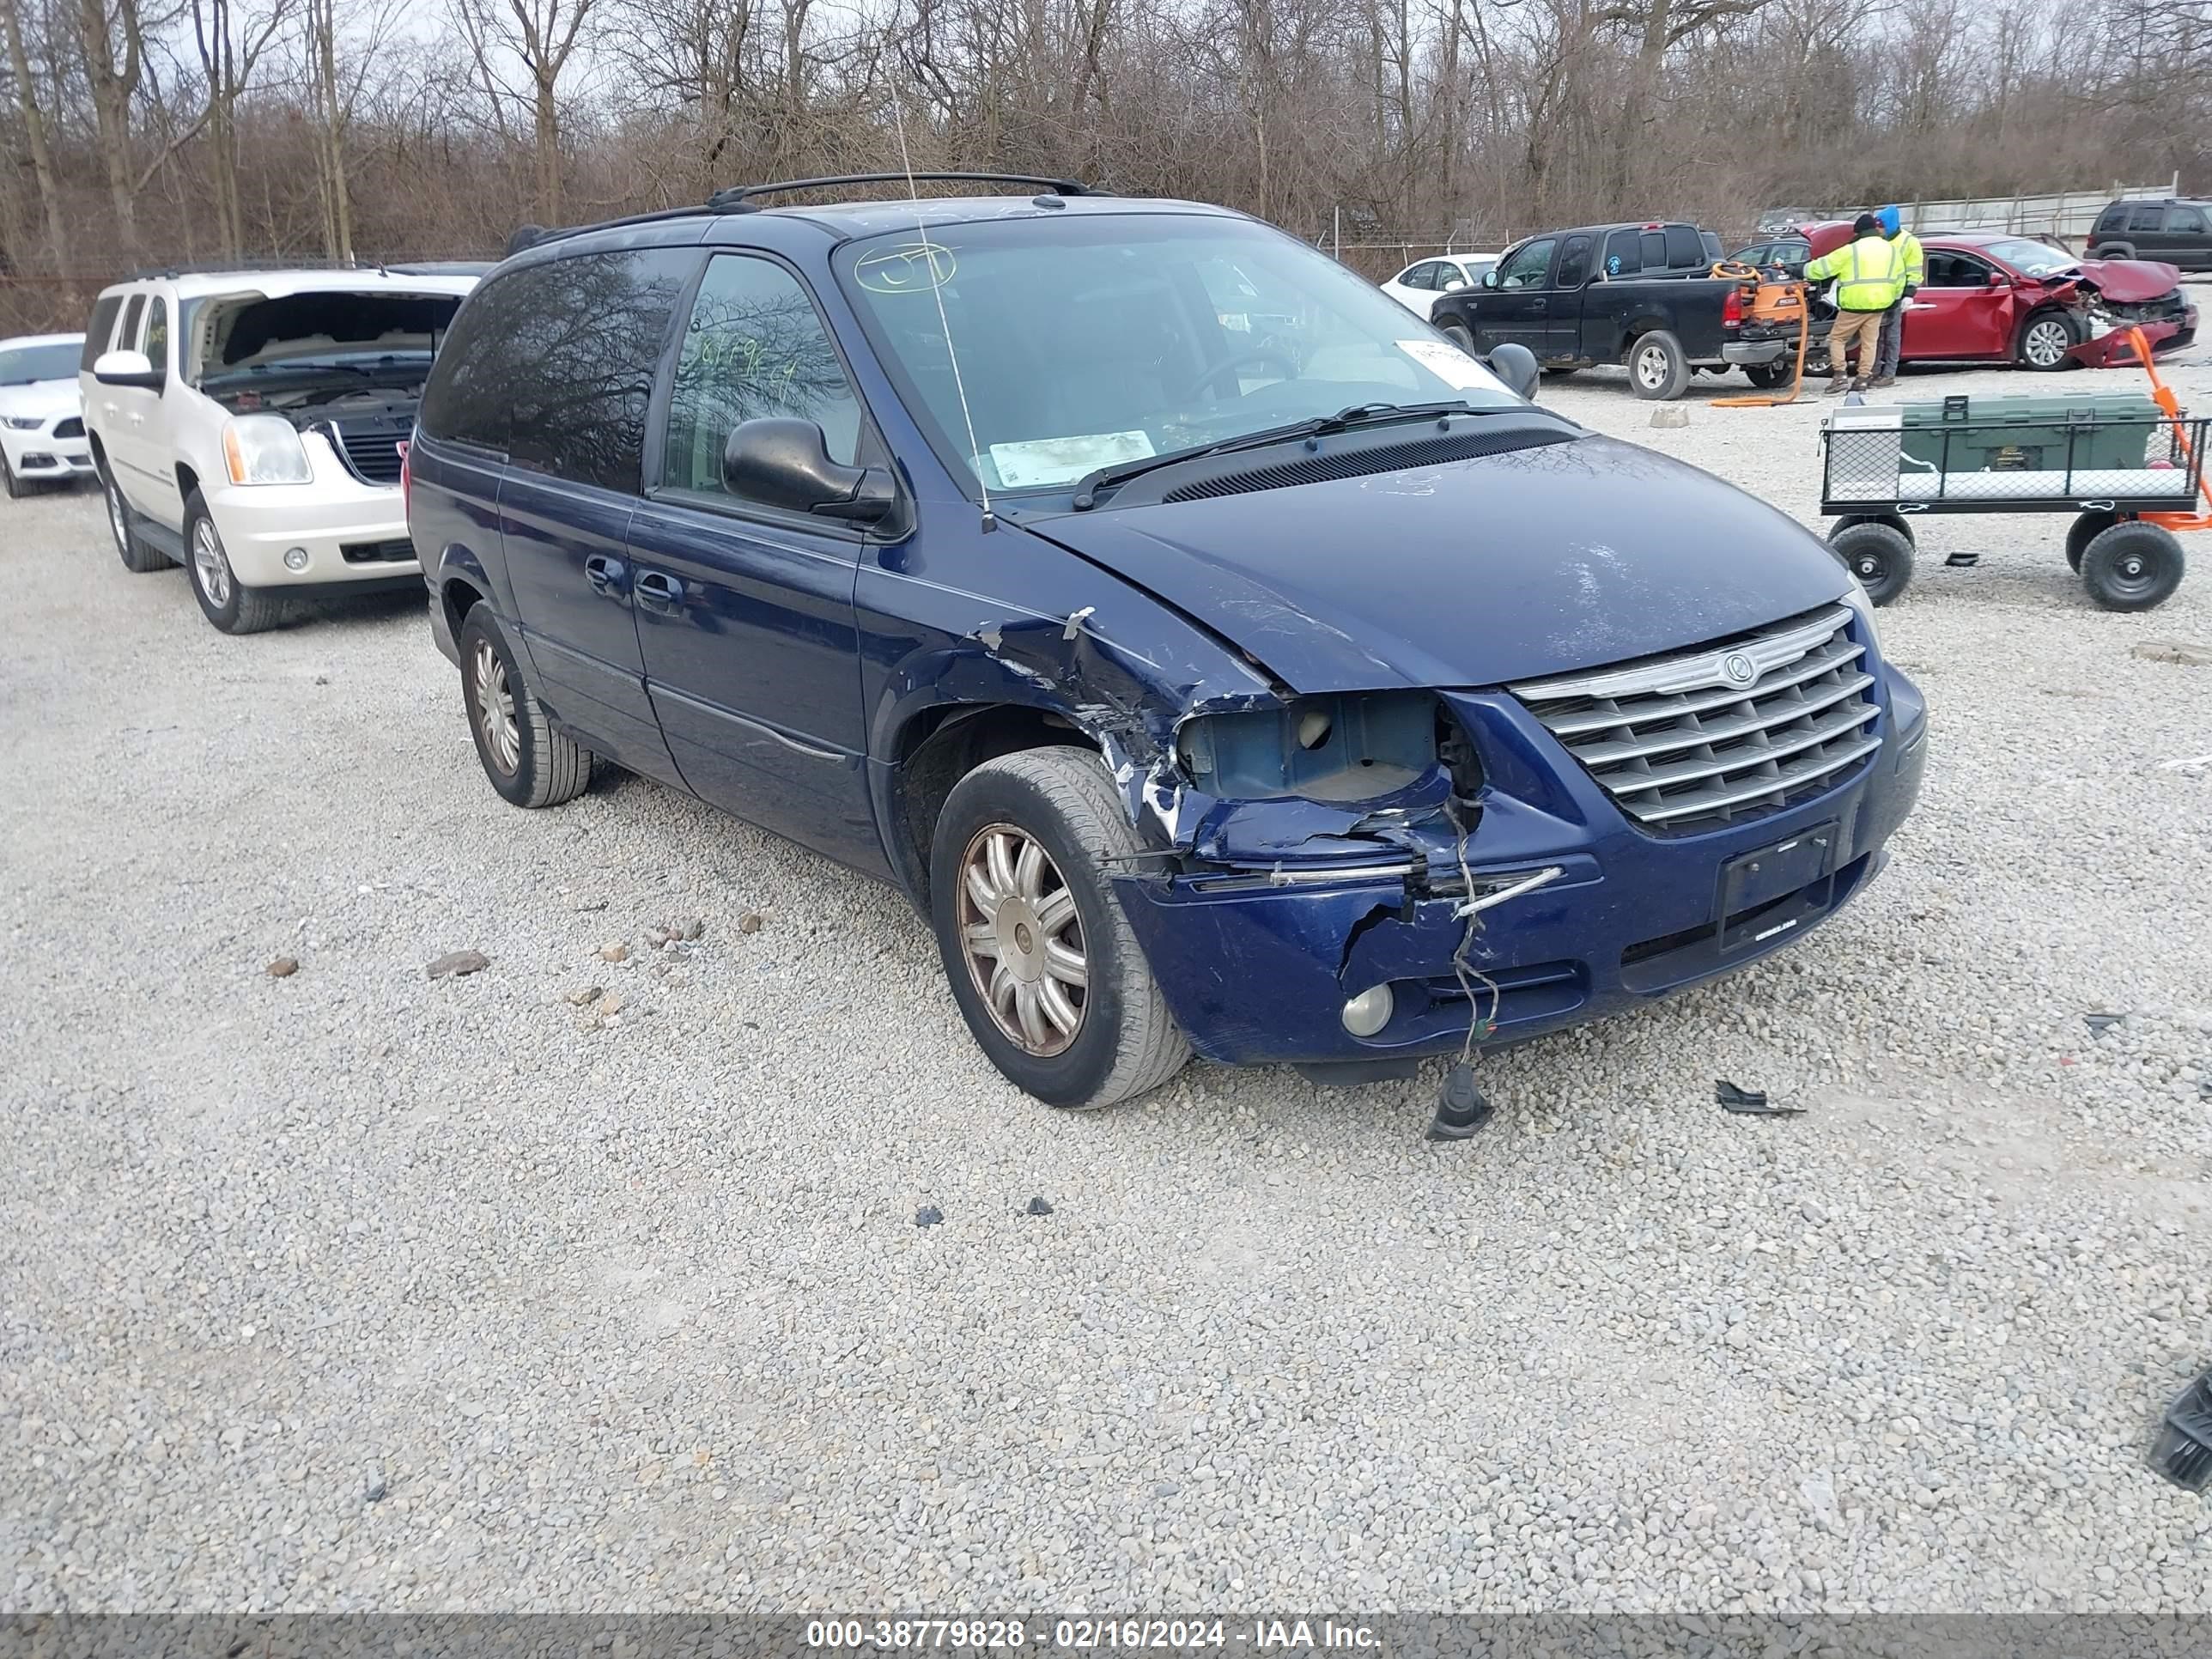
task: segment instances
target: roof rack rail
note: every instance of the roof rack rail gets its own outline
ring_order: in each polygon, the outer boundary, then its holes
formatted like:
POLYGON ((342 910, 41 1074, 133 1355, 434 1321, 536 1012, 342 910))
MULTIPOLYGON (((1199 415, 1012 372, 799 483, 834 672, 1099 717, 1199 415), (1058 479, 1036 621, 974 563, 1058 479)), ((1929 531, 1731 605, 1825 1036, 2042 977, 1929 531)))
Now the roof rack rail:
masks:
POLYGON ((337 260, 323 258, 302 258, 254 257, 192 262, 168 262, 135 270, 121 280, 135 281, 192 275, 298 270, 374 270, 385 268, 384 262, 371 260, 337 260))
POLYGON ((502 258, 511 258, 527 249, 548 242, 597 231, 696 216, 706 210, 696 204, 646 212, 581 224, 556 227, 525 224, 513 232, 503 251, 502 258))
POLYGON ((707 205, 710 210, 720 212, 754 211, 750 199, 760 196, 842 185, 917 181, 1000 183, 1036 186, 1061 196, 1090 196, 1110 193, 1072 179, 1040 175, 988 171, 903 171, 900 172, 829 176, 723 188, 709 197, 707 205))

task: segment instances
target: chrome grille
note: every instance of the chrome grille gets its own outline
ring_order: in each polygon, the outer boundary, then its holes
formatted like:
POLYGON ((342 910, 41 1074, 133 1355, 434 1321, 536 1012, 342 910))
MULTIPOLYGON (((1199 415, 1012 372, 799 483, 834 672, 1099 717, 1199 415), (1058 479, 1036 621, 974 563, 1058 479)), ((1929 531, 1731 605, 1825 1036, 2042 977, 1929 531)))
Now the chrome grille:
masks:
POLYGON ((1864 647, 1851 638, 1852 611, 1840 604, 1695 650, 1510 687, 1631 817, 1656 830, 1677 830, 1752 817, 1826 788, 1879 748, 1878 707, 1865 696, 1875 682, 1863 665, 1864 647))
POLYGON ((405 425, 380 421, 332 422, 326 426, 349 469, 362 482, 380 485, 397 485, 401 478, 402 459, 398 445, 410 434, 405 425))

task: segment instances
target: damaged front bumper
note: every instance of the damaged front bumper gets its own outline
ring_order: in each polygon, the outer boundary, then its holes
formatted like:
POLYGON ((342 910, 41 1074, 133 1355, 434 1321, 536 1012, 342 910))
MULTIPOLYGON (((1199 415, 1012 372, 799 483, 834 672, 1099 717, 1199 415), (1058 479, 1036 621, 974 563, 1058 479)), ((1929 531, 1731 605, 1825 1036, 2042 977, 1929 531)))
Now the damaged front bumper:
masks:
MULTIPOLYGON (((1714 830, 1668 835, 1637 828, 1520 702, 1504 692, 1446 693, 1442 700, 1482 756, 1485 774, 1465 856, 1479 896, 1556 868, 1558 876, 1485 912, 1468 962, 1497 987, 1495 1043, 1511 1042, 1605 1016, 1749 963, 1802 937, 1861 891, 1885 862, 1884 845, 1917 797, 1925 756, 1925 706, 1909 680, 1884 667, 1880 749, 1824 793, 1714 830)), ((1224 1063, 1374 1063, 1457 1050, 1475 1012, 1454 972, 1468 894, 1449 823, 1435 816, 1286 845, 1273 862, 1127 872, 1115 884, 1137 938, 1182 1027, 1200 1054, 1224 1063), (1383 983, 1391 987, 1389 1018, 1368 1036, 1346 1030, 1346 1002, 1383 983)), ((1475 986, 1486 1015, 1492 992, 1475 986)))
POLYGON ((2156 320, 2134 321, 2122 314, 2100 311, 2092 313, 2088 325, 2101 331, 2067 351, 2067 360, 2088 368, 2138 367, 2130 337, 2130 329, 2139 328, 2148 341, 2154 355, 2190 345, 2197 337, 2197 311, 2192 304, 2185 307, 2181 315, 2156 320))

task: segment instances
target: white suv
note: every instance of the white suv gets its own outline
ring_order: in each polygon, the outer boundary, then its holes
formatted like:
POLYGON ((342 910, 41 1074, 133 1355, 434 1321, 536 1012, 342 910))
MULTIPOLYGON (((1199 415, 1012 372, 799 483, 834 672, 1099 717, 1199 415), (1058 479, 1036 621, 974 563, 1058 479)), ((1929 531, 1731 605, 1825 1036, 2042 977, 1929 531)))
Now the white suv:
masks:
POLYGON ((268 628, 289 617, 297 599, 337 587, 421 585, 399 486, 404 447, 434 352, 479 268, 425 267, 167 275, 118 284, 100 295, 88 325, 82 384, 84 415, 119 555, 131 571, 185 564, 202 610, 218 629, 237 635, 268 628))

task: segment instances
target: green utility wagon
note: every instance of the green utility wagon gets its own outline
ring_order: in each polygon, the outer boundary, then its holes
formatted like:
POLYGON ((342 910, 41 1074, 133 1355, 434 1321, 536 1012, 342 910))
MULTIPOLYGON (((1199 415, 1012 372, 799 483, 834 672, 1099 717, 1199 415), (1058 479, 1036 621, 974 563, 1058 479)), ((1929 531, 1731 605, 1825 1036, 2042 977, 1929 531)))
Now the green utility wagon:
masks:
MULTIPOLYGON (((1828 539, 1879 605, 1903 592, 1914 568, 1911 517, 1926 513, 2072 512, 2078 515, 2067 538, 2068 557, 2095 602, 2108 609, 2139 611, 2162 603, 2179 584, 2185 562, 2178 538, 2144 515, 2189 513, 2202 477, 2205 420, 2166 414, 2153 398, 2108 392, 2073 397, 2015 395, 1840 408, 1824 422, 1823 514, 1838 519, 1828 539)), ((1972 566, 1978 556, 1961 552, 1947 562, 1972 566)))

